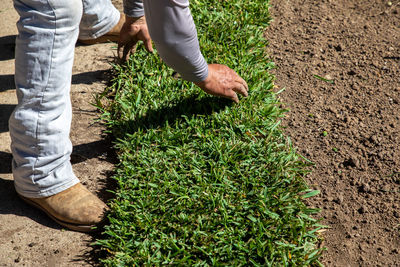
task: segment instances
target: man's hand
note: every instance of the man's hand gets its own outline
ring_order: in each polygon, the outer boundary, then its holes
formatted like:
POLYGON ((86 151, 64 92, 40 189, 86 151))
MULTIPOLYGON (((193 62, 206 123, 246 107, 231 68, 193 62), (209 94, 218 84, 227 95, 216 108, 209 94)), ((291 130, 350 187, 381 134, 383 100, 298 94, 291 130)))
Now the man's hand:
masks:
POLYGON ((148 52, 153 52, 152 42, 149 34, 146 22, 144 15, 143 17, 136 18, 126 17, 126 20, 120 32, 120 35, 118 43, 118 58, 124 61, 128 60, 129 56, 135 52, 137 42, 140 40, 144 42, 145 47, 148 52))
POLYGON ((208 76, 205 80, 201 82, 197 82, 196 84, 207 93, 216 96, 224 97, 230 99, 236 103, 240 102, 239 101, 237 94, 238 93, 246 97, 248 96, 248 85, 235 71, 224 65, 216 64, 208 64, 209 72, 208 76))

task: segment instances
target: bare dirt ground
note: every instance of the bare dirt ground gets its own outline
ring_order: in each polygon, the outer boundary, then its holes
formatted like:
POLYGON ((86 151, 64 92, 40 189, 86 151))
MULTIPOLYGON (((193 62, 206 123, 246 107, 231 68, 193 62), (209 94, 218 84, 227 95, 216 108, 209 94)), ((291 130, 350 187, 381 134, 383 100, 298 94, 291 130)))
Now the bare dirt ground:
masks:
POLYGON ((311 205, 322 209, 323 223, 331 227, 324 234, 324 244, 328 249, 321 261, 327 266, 400 266, 400 203, 399 199, 400 187, 400 11, 400 1, 374 0, 271 0, 271 11, 274 20, 265 33, 270 42, 269 53, 277 65, 275 72, 278 88, 287 88, 280 96, 291 110, 283 121, 287 132, 300 153, 315 163, 312 173, 307 177, 309 184, 321 190, 320 196, 311 200, 311 205), (321 80, 314 74, 333 82, 321 80))
MULTIPOLYGON (((399 112, 400 92, 400 1, 374 0, 370 1, 352 0, 271 0, 274 21, 265 34, 270 42, 269 53, 276 63, 276 83, 279 88, 287 88, 280 96, 291 110, 283 122, 298 151, 315 163, 313 171, 307 178, 311 185, 321 190, 322 194, 309 203, 322 209, 323 223, 331 227, 324 234, 324 244, 328 249, 322 260, 326 266, 400 266, 399 247, 400 204, 399 199, 400 167, 400 116, 399 112), (321 80, 314 75, 333 81, 333 83, 321 80)), ((16 105, 15 88, 13 81, 13 65, 17 15, 13 9, 11 0, 0 1, 0 266, 89 266, 95 264, 93 251, 89 245, 93 240, 93 236, 63 230, 40 212, 31 208, 18 199, 13 188, 10 166, 11 158, 7 119, 16 105)), ((76 174, 92 191, 107 199, 104 189, 110 186, 108 178, 113 167, 110 144, 102 135, 103 127, 92 120, 98 117, 90 103, 93 99, 92 94, 104 88, 105 72, 115 51, 109 43, 91 46, 78 46, 76 50, 72 86, 73 122, 71 136, 74 147, 72 158, 76 174)), ((117 6, 121 9, 121 0, 116 0, 117 6)))

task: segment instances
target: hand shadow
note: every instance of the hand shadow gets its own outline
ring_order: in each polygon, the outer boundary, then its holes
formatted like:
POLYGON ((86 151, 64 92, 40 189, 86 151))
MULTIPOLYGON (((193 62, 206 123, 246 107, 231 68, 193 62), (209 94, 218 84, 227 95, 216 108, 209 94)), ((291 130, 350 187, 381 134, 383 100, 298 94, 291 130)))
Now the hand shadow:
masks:
POLYGON ((119 130, 130 134, 135 132, 139 129, 155 129, 159 127, 163 127, 168 122, 169 125, 173 125, 177 121, 184 121, 184 116, 201 115, 210 115, 215 112, 219 112, 229 106, 233 105, 232 101, 224 98, 220 98, 212 96, 206 96, 200 99, 196 95, 192 95, 177 102, 170 106, 150 110, 143 116, 133 120, 127 120, 121 125, 119 130))

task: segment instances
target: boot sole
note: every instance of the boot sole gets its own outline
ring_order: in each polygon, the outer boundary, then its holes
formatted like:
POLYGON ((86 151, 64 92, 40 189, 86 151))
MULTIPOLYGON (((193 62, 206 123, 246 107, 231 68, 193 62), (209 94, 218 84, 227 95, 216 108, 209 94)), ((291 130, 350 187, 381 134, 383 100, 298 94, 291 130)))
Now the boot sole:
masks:
POLYGON ((104 225, 104 223, 99 224, 95 225, 83 225, 66 222, 59 219, 55 217, 48 211, 44 208, 35 202, 18 194, 19 197, 26 203, 39 209, 45 213, 53 220, 59 224, 71 230, 79 232, 86 232, 84 233, 93 232, 97 232, 101 229, 100 225, 104 225))

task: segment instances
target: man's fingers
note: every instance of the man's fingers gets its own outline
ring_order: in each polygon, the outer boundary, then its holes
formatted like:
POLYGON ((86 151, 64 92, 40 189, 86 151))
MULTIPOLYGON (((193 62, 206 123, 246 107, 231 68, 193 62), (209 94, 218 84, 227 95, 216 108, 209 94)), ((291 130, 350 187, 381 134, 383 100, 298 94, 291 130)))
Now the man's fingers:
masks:
POLYGON ((129 45, 125 45, 123 51, 123 55, 122 59, 125 61, 127 61, 129 56, 130 50, 130 49, 129 45))
POLYGON ((237 92, 245 96, 247 96, 248 86, 246 81, 232 69, 230 69, 231 73, 230 72, 232 79, 233 80, 237 83, 241 84, 240 89, 239 87, 237 92), (245 90, 247 92, 244 92, 245 90), (244 91, 243 90, 244 87, 244 91))
POLYGON ((236 93, 234 93, 228 98, 230 99, 236 103, 239 103, 239 101, 238 97, 236 93))
POLYGON ((248 86, 246 81, 239 75, 233 70, 231 68, 232 74, 231 72, 232 76, 234 76, 233 80, 243 85, 246 91, 248 91, 248 86))
POLYGON ((246 97, 248 96, 248 92, 246 88, 242 83, 236 82, 235 87, 234 85, 233 89, 235 92, 240 94, 246 97))
POLYGON ((248 91, 248 85, 246 81, 242 78, 239 76, 238 77, 238 82, 242 84, 245 88, 246 91, 248 91))
POLYGON ((121 42, 118 42, 118 47, 117 51, 118 57, 119 59, 123 59, 122 56, 123 55, 122 52, 122 48, 123 46, 121 42))
POLYGON ((124 46, 123 58, 126 62, 129 58, 129 56, 130 54, 135 52, 136 44, 137 44, 137 40, 134 40, 130 42, 124 46))
POLYGON ((144 42, 146 50, 151 53, 153 53, 153 48, 151 39, 148 39, 144 42))

